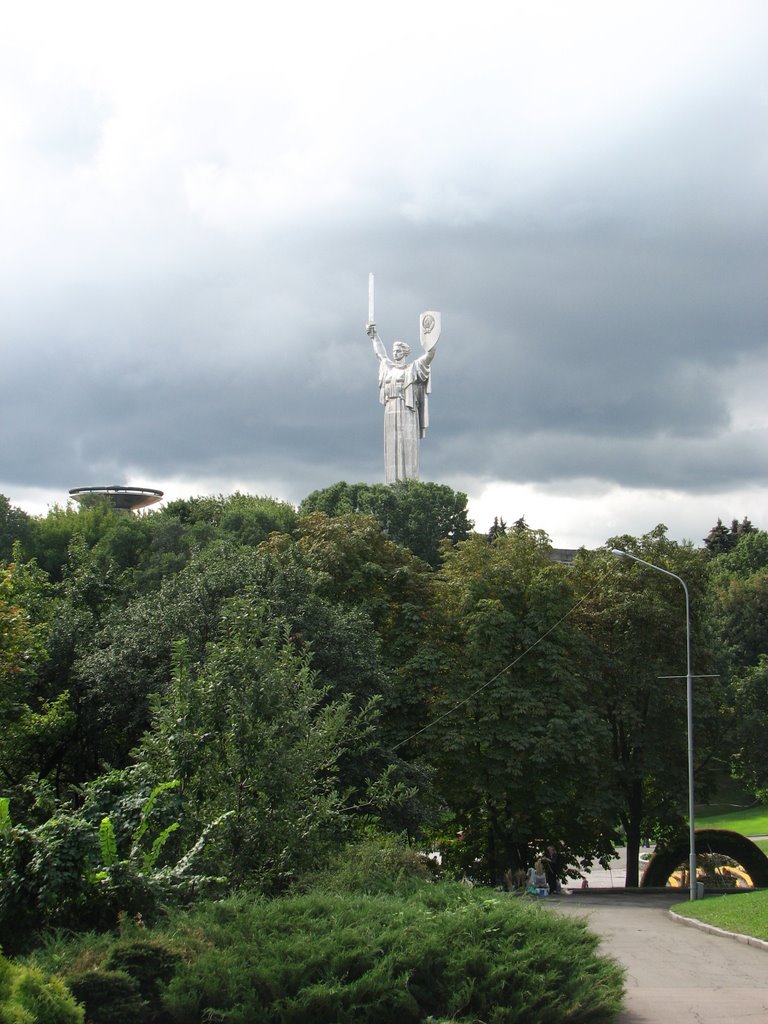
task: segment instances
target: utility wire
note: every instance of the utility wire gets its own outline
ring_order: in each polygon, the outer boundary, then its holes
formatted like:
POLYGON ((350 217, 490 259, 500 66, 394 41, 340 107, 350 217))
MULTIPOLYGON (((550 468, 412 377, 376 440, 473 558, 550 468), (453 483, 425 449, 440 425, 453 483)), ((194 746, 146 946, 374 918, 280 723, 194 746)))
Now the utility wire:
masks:
POLYGON ((448 717, 494 683, 499 678, 515 666, 560 625, 588 598, 592 595, 602 583, 609 570, 605 570, 594 586, 575 603, 567 612, 524 651, 498 672, 475 690, 437 718, 392 747, 393 751, 404 745, 430 729, 448 717))

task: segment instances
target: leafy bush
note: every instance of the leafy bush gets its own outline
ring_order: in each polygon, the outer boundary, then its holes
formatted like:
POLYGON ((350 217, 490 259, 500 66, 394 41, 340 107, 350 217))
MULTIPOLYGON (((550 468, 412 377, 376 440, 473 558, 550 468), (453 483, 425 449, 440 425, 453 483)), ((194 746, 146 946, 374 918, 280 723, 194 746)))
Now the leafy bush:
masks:
POLYGON ((89 916, 88 907, 93 884, 88 871, 89 865, 97 856, 97 837, 86 821, 65 812, 32 829, 7 823, 0 831, 0 944, 9 951, 18 952, 34 931, 49 922, 66 926, 78 919, 86 927, 95 923, 89 916))
POLYGON ((299 889, 335 892, 355 892, 371 894, 390 892, 405 893, 409 886, 421 884, 430 877, 430 866, 425 855, 418 852, 402 838, 389 835, 381 834, 347 845, 330 858, 327 867, 314 873, 309 873, 302 878, 299 889))
POLYGON ((124 828, 118 836, 109 815, 93 821, 93 807, 87 800, 84 808, 76 812, 66 808, 34 828, 12 825, 7 798, 0 798, 0 946, 15 954, 28 948, 36 930, 59 927, 77 930, 113 928, 121 914, 153 921, 167 902, 182 902, 211 888, 219 890, 225 880, 198 874, 198 867, 210 841, 230 815, 226 814, 208 824, 192 847, 178 859, 177 849, 170 864, 160 865, 168 841, 180 824, 157 815, 157 798, 178 788, 177 781, 160 783, 149 790, 138 781, 120 803, 136 804, 133 815, 118 803, 118 820, 124 828), (125 833, 124 826, 134 818, 132 831, 125 833))
POLYGON ((621 1003, 622 969, 596 954, 597 941, 581 922, 558 919, 526 901, 454 885, 423 885, 407 896, 313 893, 254 903, 244 898, 208 905, 183 918, 183 930, 206 937, 191 960, 179 967, 165 994, 165 1006, 174 1024, 196 1024, 201 1021, 225 1020, 230 1024, 292 1024, 418 1022, 434 1017, 454 1020, 551 1024, 612 1021, 621 1003))

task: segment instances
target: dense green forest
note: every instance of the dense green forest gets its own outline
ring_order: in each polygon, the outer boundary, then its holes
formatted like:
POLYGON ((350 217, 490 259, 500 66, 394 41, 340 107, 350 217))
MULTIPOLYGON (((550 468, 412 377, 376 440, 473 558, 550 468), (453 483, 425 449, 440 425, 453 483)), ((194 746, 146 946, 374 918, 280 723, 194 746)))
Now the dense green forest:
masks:
POLYGON ((608 538, 604 549, 579 551, 571 566, 554 561, 548 536, 519 519, 510 529, 499 518, 487 536, 473 531, 463 495, 441 485, 414 482, 395 486, 338 484, 308 496, 298 509, 270 498, 242 495, 191 498, 137 515, 116 511, 101 500, 31 518, 0 496, 0 695, 4 727, 0 740, 0 944, 10 953, 34 945, 44 928, 111 928, 122 914, 150 921, 164 908, 246 890, 268 897, 294 890, 353 842, 395 836, 415 850, 439 851, 442 876, 499 884, 507 871, 528 867, 543 844, 556 843, 571 874, 610 854, 620 837, 637 850, 642 833, 669 840, 685 829, 686 731, 684 683, 659 677, 685 673, 685 618, 681 590, 674 580, 609 554, 618 546, 685 578, 691 595, 693 664, 695 683, 696 798, 713 795, 719 779, 732 774, 759 799, 768 797, 763 741, 768 721, 768 535, 748 522, 716 525, 700 545, 672 542, 661 524, 640 537, 608 538))

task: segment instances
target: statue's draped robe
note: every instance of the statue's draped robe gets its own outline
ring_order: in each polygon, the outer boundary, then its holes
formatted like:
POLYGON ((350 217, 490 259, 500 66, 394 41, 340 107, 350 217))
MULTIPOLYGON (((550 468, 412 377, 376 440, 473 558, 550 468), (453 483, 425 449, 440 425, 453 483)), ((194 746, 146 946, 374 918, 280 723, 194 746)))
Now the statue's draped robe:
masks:
POLYGON ((380 358, 379 377, 380 401, 385 406, 384 423, 385 481, 391 483, 408 479, 419 479, 419 442, 425 435, 428 424, 428 395, 430 388, 430 369, 423 355, 410 364, 399 366, 389 359, 380 358))

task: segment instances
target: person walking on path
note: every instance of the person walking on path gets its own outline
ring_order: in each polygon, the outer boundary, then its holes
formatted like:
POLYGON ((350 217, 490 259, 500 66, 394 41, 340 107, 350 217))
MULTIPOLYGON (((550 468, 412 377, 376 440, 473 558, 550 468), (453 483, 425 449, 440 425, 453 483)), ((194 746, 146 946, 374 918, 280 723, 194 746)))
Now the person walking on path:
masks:
POLYGON ((545 872, 550 893, 555 894, 559 893, 561 888, 559 879, 560 869, 560 856, 554 845, 549 845, 543 860, 545 872))

